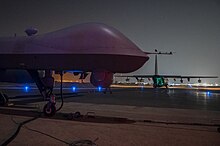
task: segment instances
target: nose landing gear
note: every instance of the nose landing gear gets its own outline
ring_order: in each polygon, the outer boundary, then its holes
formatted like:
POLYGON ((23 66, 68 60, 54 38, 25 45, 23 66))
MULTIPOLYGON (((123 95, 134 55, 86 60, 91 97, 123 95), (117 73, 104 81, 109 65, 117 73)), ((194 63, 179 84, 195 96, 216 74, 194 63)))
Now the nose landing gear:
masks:
POLYGON ((55 96, 52 94, 50 97, 50 99, 46 105, 44 106, 43 111, 44 115, 50 117, 54 115, 55 115, 56 111, 56 107, 55 104, 56 104, 55 100, 55 96))
POLYGON ((60 91, 61 101, 61 105, 57 110, 56 108, 56 104, 55 97, 52 93, 52 89, 51 92, 46 92, 50 94, 46 94, 47 97, 49 97, 49 100, 45 106, 44 105, 43 111, 44 115, 48 117, 54 116, 56 113, 58 111, 62 108, 63 104, 63 91, 62 93, 63 84, 62 86, 63 81, 62 83, 63 79, 63 72, 60 72, 61 79, 60 86, 60 91))

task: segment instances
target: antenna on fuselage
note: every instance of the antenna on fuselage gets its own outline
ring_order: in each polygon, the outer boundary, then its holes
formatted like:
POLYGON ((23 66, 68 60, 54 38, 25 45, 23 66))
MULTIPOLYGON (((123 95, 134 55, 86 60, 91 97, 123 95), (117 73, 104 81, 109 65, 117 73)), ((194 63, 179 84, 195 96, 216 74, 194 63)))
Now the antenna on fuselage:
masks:
POLYGON ((28 36, 32 36, 36 34, 37 34, 38 30, 36 28, 30 27, 31 28, 27 28, 25 31, 25 32, 27 35, 28 36))

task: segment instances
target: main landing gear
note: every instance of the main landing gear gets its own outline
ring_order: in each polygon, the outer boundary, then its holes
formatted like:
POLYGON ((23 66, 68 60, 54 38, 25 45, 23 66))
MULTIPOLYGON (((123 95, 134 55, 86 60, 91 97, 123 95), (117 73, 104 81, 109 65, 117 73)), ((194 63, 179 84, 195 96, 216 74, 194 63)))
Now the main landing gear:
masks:
POLYGON ((55 115, 56 111, 56 107, 55 104, 56 104, 55 100, 55 96, 52 94, 49 101, 47 103, 44 107, 43 110, 44 115, 50 117, 54 115, 55 115))
POLYGON ((107 88, 106 87, 103 93, 106 94, 109 89, 109 93, 112 94, 112 91, 110 87, 107 88))

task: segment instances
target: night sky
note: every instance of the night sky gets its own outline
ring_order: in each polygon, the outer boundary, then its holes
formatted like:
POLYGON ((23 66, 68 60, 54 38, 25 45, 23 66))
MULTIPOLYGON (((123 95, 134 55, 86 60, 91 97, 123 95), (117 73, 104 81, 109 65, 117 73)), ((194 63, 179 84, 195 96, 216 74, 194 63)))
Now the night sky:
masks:
MULTIPOLYGON (((0 36, 13 36, 15 32, 18 36, 25 35, 24 30, 30 26, 38 28, 40 34, 64 28, 73 25, 88 22, 100 22, 114 27, 120 31, 144 51, 153 51, 157 49, 161 51, 172 51, 177 52, 172 56, 159 56, 159 74, 202 75, 216 75, 220 77, 220 1, 218 0, 136 0, 50 0, 0 0, 0 36)), ((154 56, 152 56, 150 60, 140 69, 132 74, 154 74, 154 56)), ((211 81, 220 83, 220 79, 216 80, 209 80, 211 81)))

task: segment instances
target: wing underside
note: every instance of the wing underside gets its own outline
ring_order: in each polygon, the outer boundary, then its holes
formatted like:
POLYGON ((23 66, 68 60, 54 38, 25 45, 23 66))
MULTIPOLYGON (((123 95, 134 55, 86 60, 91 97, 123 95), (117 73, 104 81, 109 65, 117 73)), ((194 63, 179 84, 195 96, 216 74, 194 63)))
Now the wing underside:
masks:
POLYGON ((129 77, 133 78, 131 77, 136 78, 151 78, 157 76, 165 78, 182 78, 180 79, 188 78, 186 79, 191 78, 218 78, 218 76, 188 76, 174 75, 123 75, 119 76, 120 75, 114 77, 124 77, 131 78, 129 77))

